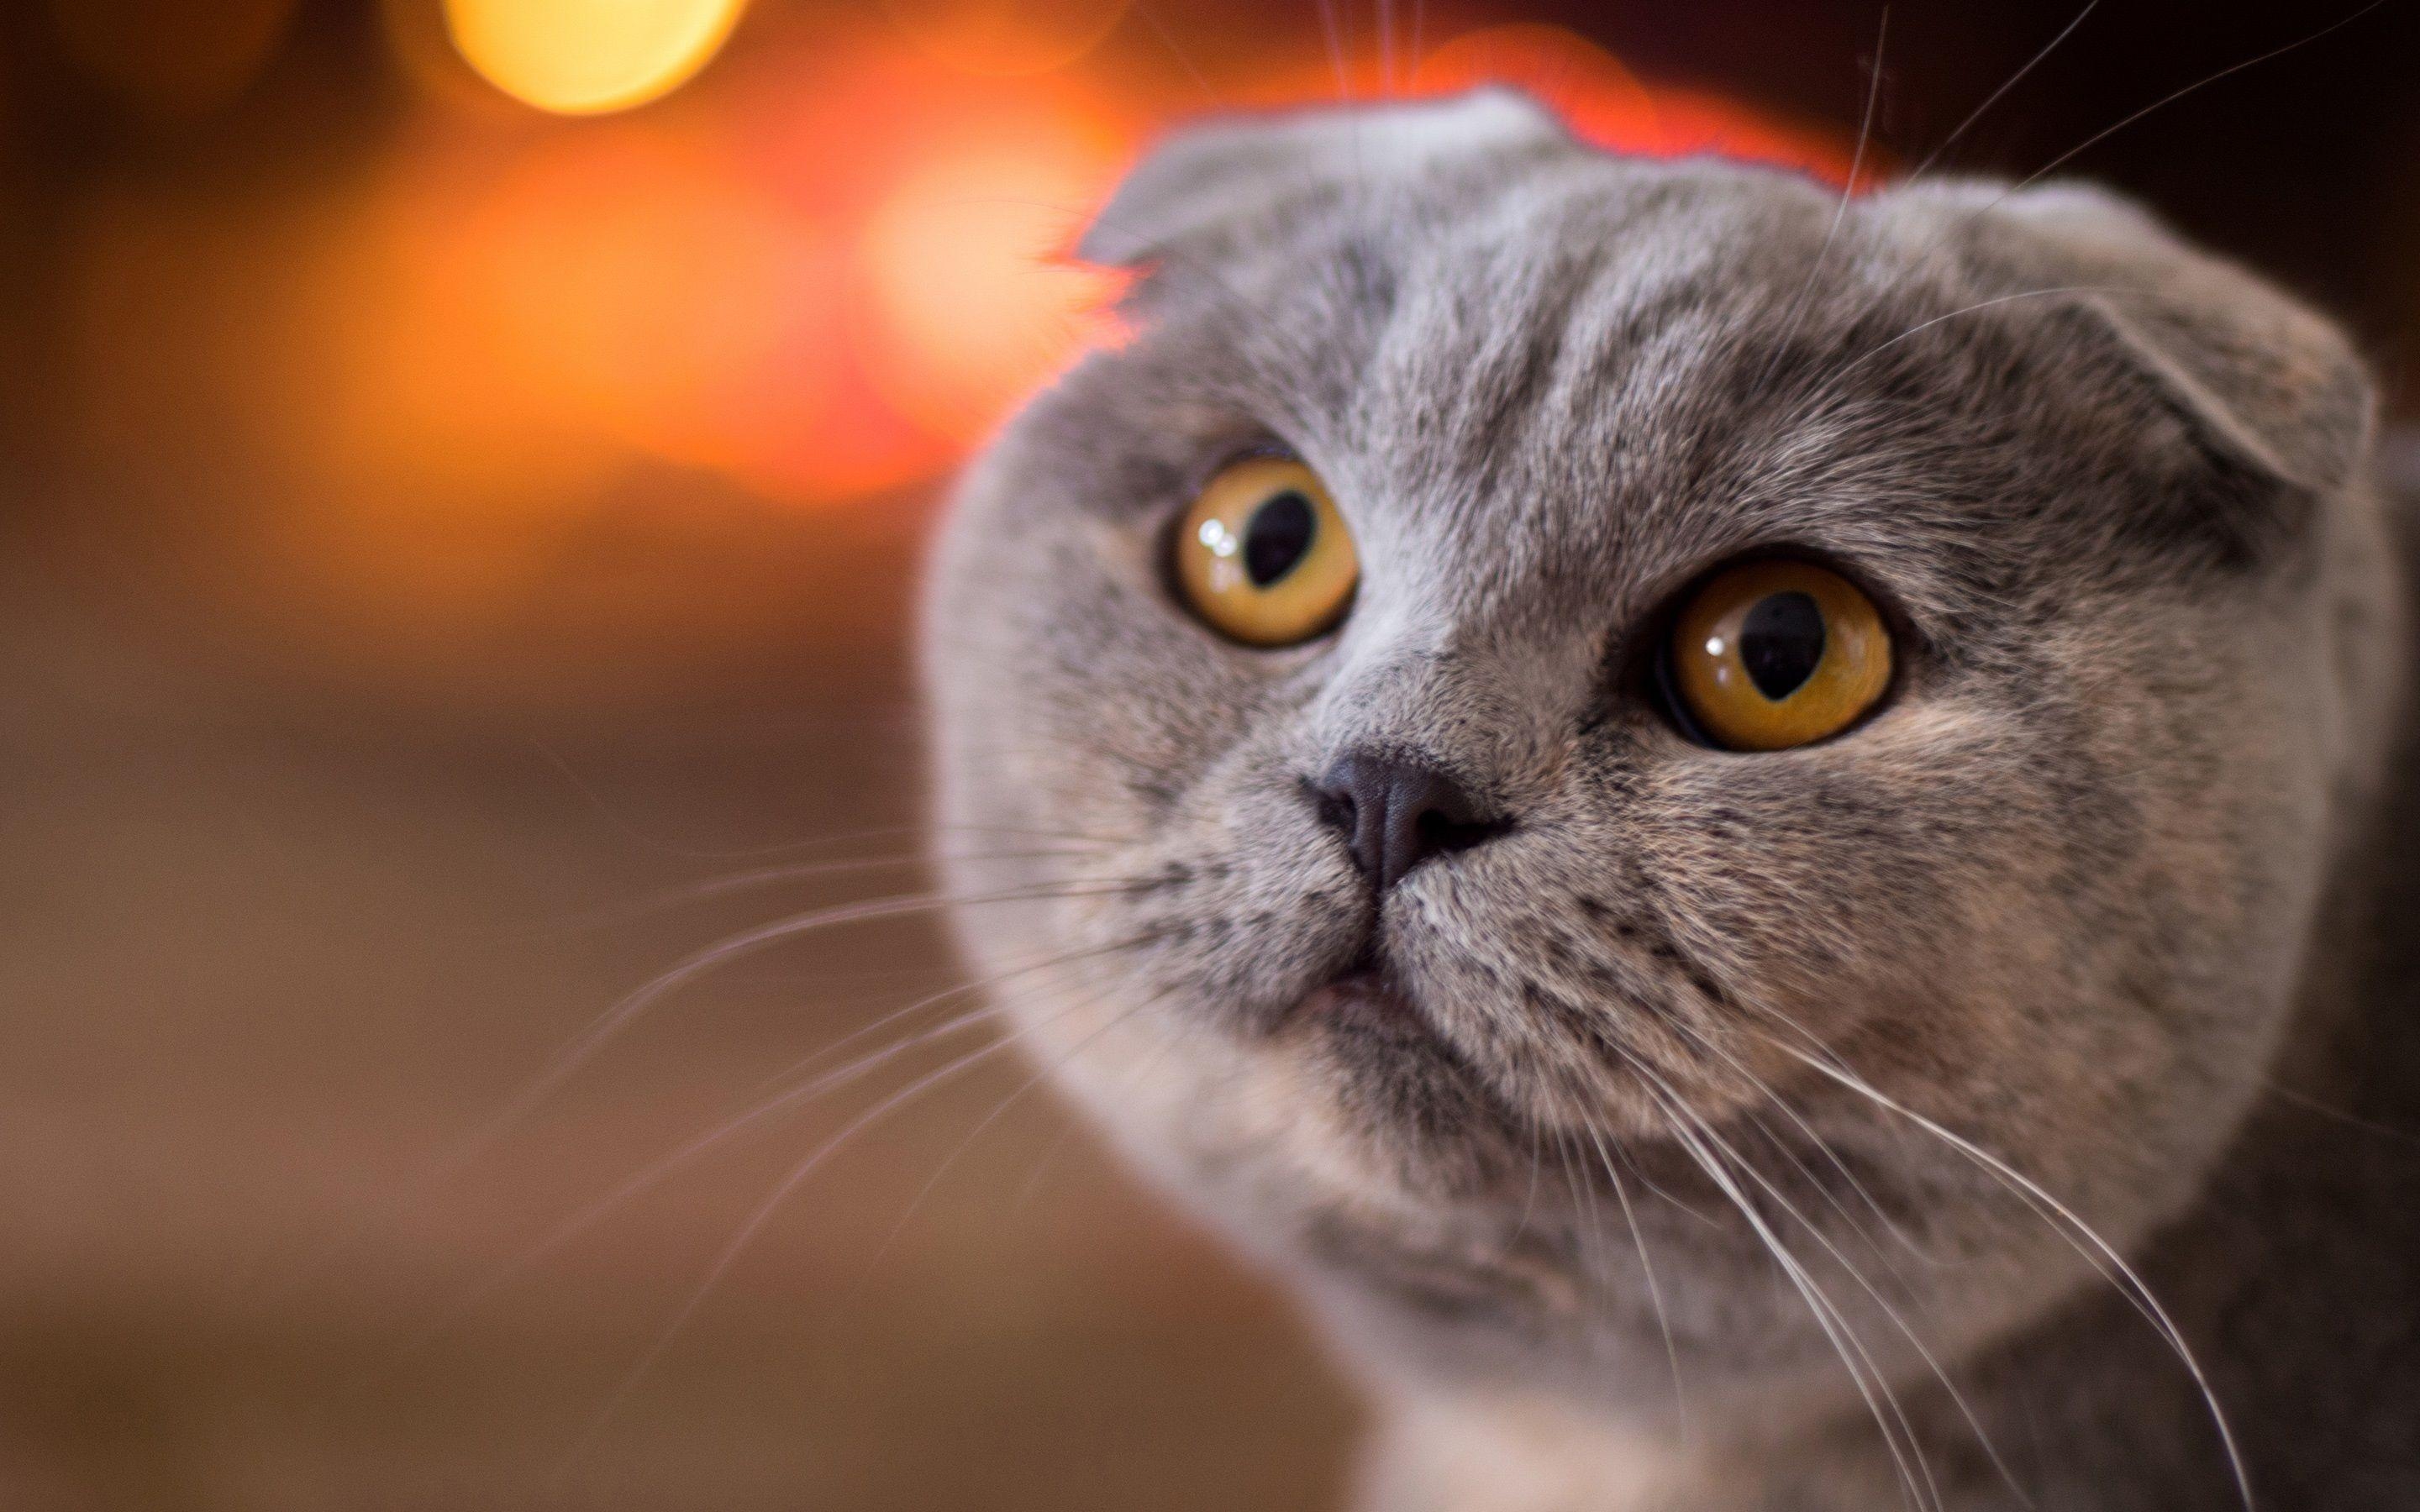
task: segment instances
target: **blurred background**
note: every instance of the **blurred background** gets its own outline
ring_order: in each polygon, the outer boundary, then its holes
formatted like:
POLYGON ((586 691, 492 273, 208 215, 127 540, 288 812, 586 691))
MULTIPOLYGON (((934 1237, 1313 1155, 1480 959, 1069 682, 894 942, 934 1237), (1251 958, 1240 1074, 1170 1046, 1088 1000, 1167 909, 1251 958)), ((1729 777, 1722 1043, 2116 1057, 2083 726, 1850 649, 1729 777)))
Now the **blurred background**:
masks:
MULTIPOLYGON (((1873 69, 1881 79, 1867 179, 1919 161, 2076 16, 2071 3, 1878 5, 1784 0, 1663 5, 1087 0, 13 0, 0 10, 0 1504, 14 1508, 1323 1508, 1339 1495, 1356 1410, 1274 1295, 1140 1193, 1013 1065, 984 1062, 870 1125, 777 1207, 692 1309, 727 1246, 796 1162, 965 1046, 912 1050, 863 1083, 753 1124, 566 1235, 665 1154, 746 1109, 786 1069, 955 981, 930 921, 911 912, 828 929, 683 982, 535 1100, 522 1095, 598 1015, 698 950, 771 918, 930 886, 913 859, 919 758, 907 644, 915 559, 951 471, 1019 394, 1111 331, 1112 282, 1056 256, 1140 145, 1188 116, 1256 105, 1526 83, 1612 146, 1752 156, 1843 181, 1873 69)), ((2420 337, 2420 7, 2390 0, 2323 37, 2211 82, 2089 147, 2073 161, 2345 316, 2403 403, 2420 337)), ((2338 21, 2335 10, 2106 0, 1949 151, 1955 167, 2028 173, 2165 97, 2338 21)))

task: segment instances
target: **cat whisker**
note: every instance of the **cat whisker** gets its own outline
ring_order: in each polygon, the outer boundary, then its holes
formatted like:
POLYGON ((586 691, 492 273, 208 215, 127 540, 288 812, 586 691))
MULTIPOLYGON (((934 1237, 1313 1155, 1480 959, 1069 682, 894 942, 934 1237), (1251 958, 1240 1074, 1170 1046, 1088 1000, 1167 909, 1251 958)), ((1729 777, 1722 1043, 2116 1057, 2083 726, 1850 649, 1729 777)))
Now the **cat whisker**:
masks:
POLYGON ((1699 1132, 1706 1127, 1659 1075, 1643 1064, 1634 1063, 1675 1138, 1741 1213, 1803 1300, 1835 1350, 1876 1424, 1906 1492, 1918 1507, 1942 1508, 1938 1489, 1896 1394, 1847 1319, 1803 1264, 1798 1260, 1699 1132))
POLYGON ((2104 285, 2071 285, 2027 290, 1979 301, 1917 323, 1870 347, 1826 376, 1803 405, 1793 424, 1802 425, 1839 394, 1840 387, 1854 371, 1890 348, 1947 321, 1993 308, 2029 300, 2073 295, 2125 297, 2142 295, 2145 291, 2104 285))
POLYGON ((1889 11, 1886 5, 1882 13, 1865 104, 1849 170, 1825 234, 1783 321, 1779 335, 1773 340, 1767 361, 1752 388, 1761 392, 1769 384, 1806 312, 1806 308, 1828 263, 1830 255, 1845 221, 1857 187, 1870 142, 1884 72, 1884 54, 1887 39, 1889 11))
POLYGON ((565 1047, 494 1119, 489 1129, 515 1125, 649 1006, 724 964, 828 928, 933 913, 939 910, 1120 894, 1152 885, 1152 878, 1120 879, 1085 879, 1083 883, 1025 887, 970 896, 954 896, 939 891, 877 898, 813 910, 749 930, 697 952, 616 1003, 565 1047))
POLYGON ((999 1010, 987 1009, 960 1016, 934 1029, 908 1038, 880 1054, 810 1083, 760 1101, 732 1118, 653 1161, 612 1191, 558 1226, 523 1255, 488 1275, 396 1351, 397 1360, 416 1354, 470 1313, 627 1204, 752 1127, 780 1113, 799 1108, 815 1096, 836 1090, 898 1055, 994 1017, 999 1010))
POLYGON ((1602 1244, 1602 1227, 1597 1202, 1589 1183, 1581 1180, 1582 1164, 1572 1133, 1559 1127, 1555 1132, 1557 1157, 1564 1177, 1576 1227, 1574 1246, 1579 1262, 1589 1273, 1603 1274, 1608 1272, 1602 1244), (1591 1245, 1598 1246, 1591 1257, 1591 1245))
MULTIPOLYGON (((1618 1140, 1611 1147, 1611 1152, 1627 1169, 1631 1177, 1649 1194, 1701 1225, 1712 1227, 1721 1227, 1719 1219, 1654 1180, 1628 1153, 1618 1140)), ((1637 1052, 1625 1047, 1619 1052, 1626 1061, 1637 1052)))
MULTIPOLYGON (((1931 1350, 1893 1304, 1876 1288, 1850 1257, 1761 1170, 1701 1118, 1698 1121, 1704 1134, 1769 1196, 1783 1212, 1801 1226, 1881 1310, 1924 1362, 1974 1433, 1978 1443, 2013 1495, 2023 1504, 2031 1504, 1976 1413, 1931 1350)), ((1812 1188, 1825 1195, 1840 1216, 1881 1257, 1880 1247, 1823 1183, 1819 1182, 1761 1119, 1749 1119, 1788 1158, 1812 1188)), ((1805 1130, 1805 1122, 1777 1093, 1742 1067, 1738 1071, 1805 1130)), ((1906 1284, 1885 1258, 1894 1279, 1906 1284)), ((1875 1213, 1888 1226, 1888 1218, 1875 1206, 1875 1213)))
POLYGON ((1543 1162, 1543 1145, 1542 1131, 1536 1120, 1523 1119, 1528 1125, 1530 1159, 1528 1189, 1521 1216, 1508 1242, 1507 1247, 1516 1246, 1526 1235, 1534 1214, 1543 1162))
POLYGON ((744 861, 885 840, 919 841, 937 832, 1019 835, 1029 839, 1084 840, 1105 844, 1123 843, 1115 839, 1003 826, 937 823, 893 825, 855 831, 818 835, 806 840, 737 848, 705 848, 675 845, 637 828, 614 811, 566 759, 543 742, 532 742, 537 750, 607 824, 649 850, 700 861, 744 861))
POLYGON ((884 1014, 788 1065, 758 1084, 756 1093, 789 1083, 820 1061, 918 1012, 950 999, 996 989, 1035 972, 1092 961, 1150 944, 1162 937, 1158 933, 1149 933, 1109 944, 1054 954, 982 979, 952 985, 884 1014))
POLYGON ((1171 34, 1152 8, 1136 0, 1131 6, 1132 12, 1140 17, 1215 109, 1223 111, 1229 108, 1226 100, 1171 34))
MULTIPOLYGON (((1014 1045, 1031 1028, 998 1039, 913 1081, 858 1117, 791 1169, 752 1211, 721 1251, 698 1285, 602 1407, 592 1425, 557 1471, 558 1486, 575 1469, 647 1375, 779 1208, 800 1186, 856 1136, 917 1098, 1014 1045)), ((1143 1005, 1123 1011, 1078 1043, 1078 1051, 1106 1029, 1123 1022, 1143 1005)), ((1091 1000, 1064 1008, 1047 1022, 1055 1022, 1090 1004, 1091 1000)))
MULTIPOLYGON (((1931 1264, 1938 1261, 1920 1247, 1890 1217, 1831 1146, 1787 1099, 1738 1057, 1710 1039, 1683 1025, 1682 1028, 1781 1113, 1791 1125, 1813 1146, 1901 1245, 1931 1264)), ((1869 1233, 1831 1191, 1829 1183, 1818 1180, 1783 1139, 1760 1119, 1751 1116, 1750 1121, 1799 1172, 1809 1187, 1819 1193, 1904 1286, 1905 1281, 1869 1233)))
POLYGON ((831 1150, 869 1124, 923 1092, 1001 1051, 1008 1041, 992 1041, 916 1080, 842 1130, 841 1134, 796 1166, 752 1212, 709 1267, 704 1278, 607 1399, 589 1427, 557 1470, 558 1487, 593 1447, 636 1389, 783 1199, 811 1175, 831 1150))
POLYGON ((623 923, 671 908, 783 883, 810 881, 952 862, 984 863, 1035 860, 1081 859, 1098 854, 1097 849, 1069 848, 983 853, 956 856, 931 856, 918 848, 889 855, 765 867, 664 889, 648 896, 561 921, 555 928, 563 932, 575 932, 623 923))
POLYGON ((2254 1512, 2255 1502, 2247 1469, 2233 1430, 2204 1369, 2171 1318, 2135 1269, 2111 1243, 2063 1202, 2005 1161, 1926 1116, 1908 1107, 1837 1064, 1837 1057, 1810 1054, 1776 1037, 1766 1036, 1770 1042, 1821 1074, 1932 1135, 1975 1163, 2021 1196, 2145 1318, 2180 1360, 2195 1384, 2226 1456, 2238 1494, 2245 1512, 2254 1512))
POLYGON ((1391 24, 1391 8, 1388 0, 1373 0, 1373 16, 1379 65, 1378 97, 1382 100, 1391 98, 1395 90, 1393 43, 1391 24))
MULTIPOLYGON (((1004 1002, 975 1010, 897 1040, 849 1063, 762 1098, 744 1110, 646 1165, 615 1188, 555 1227, 524 1255, 489 1275, 398 1351, 398 1358, 415 1354, 461 1318, 617 1211, 746 1131, 780 1114, 800 1110, 817 1099, 854 1083, 908 1053, 1005 1014, 1013 1005, 1004 1002)), ((956 988, 954 992, 994 991, 1006 981, 1042 969, 1096 959, 1142 941, 1070 953, 956 988)), ((937 995, 870 1026, 877 1028, 949 995, 937 995)), ((780 1078, 791 1082, 812 1058, 780 1078)))
POLYGON ((2082 9, 2051 39, 1978 105, 1904 177, 1910 180, 1921 177, 1975 125, 2069 39, 2096 9, 2101 0, 2088 0, 2082 9))
POLYGON ((1600 1132, 1592 1127, 1588 1132, 1612 1185, 1638 1255, 1642 1273, 1656 1315, 1673 1382, 1675 1414, 1681 1437, 1684 1443, 1688 1437, 1686 1398, 1679 1357, 1662 1291, 1626 1183, 1622 1180, 1600 1132))
POLYGON ((1787 1216, 1796 1222, 1881 1310, 1894 1328, 1908 1341, 1973 1432, 1977 1443, 2021 1505, 2033 1504, 2005 1462, 1979 1418, 1935 1355, 1899 1309, 1878 1289, 1851 1257, 1752 1163, 1710 1127, 1705 1131, 1740 1171, 1747 1175, 1787 1216))
MULTIPOLYGON (((1885 1247, 1832 1189, 1832 1183, 1820 1180, 1790 1142, 1761 1116, 1745 1114, 1747 1123, 1770 1145, 1808 1190, 1813 1190, 1884 1267, 1903 1290, 1914 1290, 1885 1247)), ((1761 1093, 1814 1141, 1818 1149, 1899 1242, 1926 1260, 1931 1261, 1881 1210, 1878 1204, 1840 1162, 1831 1147, 1804 1127, 1794 1109, 1770 1088, 1762 1088, 1761 1093)))
MULTIPOLYGON (((1960 218, 1940 239, 1947 243, 1956 241, 2011 196, 2035 184, 2097 145, 2160 110, 2225 79, 2312 44, 2358 21, 2384 4, 2384 0, 2371 0, 2357 10, 2295 40, 2212 72, 2147 105, 2086 138, 2023 177, 2013 181, 1988 201, 1960 218)), ((1906 282, 1904 275, 1879 285, 1858 314, 1859 320, 1869 315, 1906 282)), ((2048 46, 1975 114, 1978 115, 2051 51, 2048 46)), ((1886 347, 1947 316, 1924 323, 1882 345, 1886 347)), ((2085 19, 2081 13, 2050 45, 2054 48, 2085 19)), ((2044 293, 2086 292, 2112 294, 2128 291, 2107 290, 2052 290, 2044 293)), ((1839 376, 1837 372, 1819 388, 1831 389, 1839 376)), ((2003 301, 1988 301, 1970 308, 1985 308, 2003 301)), ((1972 117, 1952 133, 1952 140, 1971 123, 1972 117)), ((1802 407, 1802 416, 1814 412, 1814 405, 1802 407)), ((1861 363, 1875 353, 1869 352, 1855 362, 1861 363)), ((2005 298, 2034 298, 2040 293, 2005 298)))
POLYGON ((532 740, 531 745, 603 822, 650 851, 693 860, 739 861, 882 839, 911 837, 923 832, 918 825, 905 825, 834 835, 821 835, 806 841, 735 848, 704 848, 675 845, 638 828, 614 810, 567 759, 544 741, 532 740))
MULTIPOLYGON (((1109 1031, 1127 1024, 1171 995, 1171 988, 1149 995, 1089 1032, 1057 1061, 1033 1072, 1002 1099, 963 1136, 939 1164, 906 1207, 891 1230, 873 1252, 864 1269, 868 1281, 916 1213, 957 1161, 964 1156, 981 1135, 1032 1091, 1063 1072, 1081 1052, 1107 1035, 1109 1031)), ((861 1293, 866 1281, 861 1281, 858 1289, 861 1293)))
POLYGON ((752 930, 699 952, 621 1000, 582 1031, 479 1125, 403 1181, 398 1195, 380 1212, 362 1218, 302 1262, 271 1293, 282 1297, 309 1287, 333 1264, 362 1242, 374 1228, 415 1211, 434 1191, 473 1165, 524 1121, 641 1011, 671 992, 724 963, 821 928, 994 903, 1114 894, 1152 884, 1149 878, 1134 878, 1102 887, 1036 887, 966 897, 939 892, 902 895, 814 910, 752 930))
MULTIPOLYGON (((1032 1202, 1042 1182, 1045 1171, 1076 1134, 1085 1127, 1080 1120, 1071 1117, 1064 1119, 1064 1126, 1036 1158, 1033 1165, 1009 1207, 1010 1212, 1019 1212, 1032 1202)), ((1168 1054, 1180 1041, 1173 1037, 1167 1037, 1135 1067, 1131 1075, 1124 1085, 1127 1091, 1143 1084, 1162 1066, 1168 1054)))
POLYGON ((2010 195, 2034 184, 2099 144, 2153 114, 2226 78, 2300 50, 2358 22, 2384 4, 2386 0, 2370 0, 2367 4, 2330 23, 2288 43, 2211 73, 2139 109, 2092 135, 2015 182, 1984 208, 1986 211, 2010 195))
POLYGON ((2262 1078, 2267 1089, 2281 1100, 2306 1111, 2405 1146, 2420 1148, 2420 1134, 2370 1119, 2332 1105, 2272 1078, 2262 1078))
POLYGON ((1315 0, 1326 52, 1336 78, 1338 105, 1349 106, 1354 102, 1348 52, 1349 39, 1343 19, 1338 12, 1338 0, 1315 0))

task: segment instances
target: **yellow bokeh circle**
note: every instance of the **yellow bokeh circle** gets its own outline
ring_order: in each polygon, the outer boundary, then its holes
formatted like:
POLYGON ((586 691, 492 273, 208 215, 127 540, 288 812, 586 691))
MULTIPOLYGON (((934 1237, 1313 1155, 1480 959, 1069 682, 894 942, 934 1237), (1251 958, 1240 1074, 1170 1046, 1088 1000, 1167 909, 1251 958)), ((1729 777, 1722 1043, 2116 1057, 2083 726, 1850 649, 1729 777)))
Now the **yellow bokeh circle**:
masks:
POLYGON ((472 68, 504 92, 535 107, 562 114, 596 114, 626 109, 660 98, 697 73, 723 45, 746 7, 747 0, 443 0, 447 29, 456 46, 472 68))

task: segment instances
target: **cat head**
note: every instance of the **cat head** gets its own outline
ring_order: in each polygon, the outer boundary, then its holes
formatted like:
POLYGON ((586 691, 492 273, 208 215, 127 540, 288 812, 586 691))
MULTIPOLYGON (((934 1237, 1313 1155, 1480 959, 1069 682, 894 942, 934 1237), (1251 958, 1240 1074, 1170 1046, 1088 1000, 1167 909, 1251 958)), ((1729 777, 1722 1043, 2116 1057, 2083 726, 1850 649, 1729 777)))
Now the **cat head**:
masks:
POLYGON ((1388 1368, 1618 1398, 1644 1412, 1669 1396, 1663 1333, 1707 1394, 1841 1380, 1825 1320, 1774 1270, 1779 1247, 1888 1372, 1980 1343, 2096 1279, 2074 1242, 1990 1165, 2003 1159, 2122 1249, 2180 1207, 2241 1120, 2286 1029, 2334 842, 2376 779, 2392 677, 2391 593, 2365 470, 2373 404, 2362 363, 2330 325, 2110 195, 2077 187, 1916 181, 1848 199, 1792 175, 1722 162, 1627 160, 1583 147, 1524 99, 1491 92, 1445 102, 1236 121, 1175 138, 1142 162, 1082 240, 1084 256, 1135 270, 1129 340, 1088 357, 1014 421, 964 483, 934 563, 926 640, 943 848, 962 940, 1032 1052, 1141 1162, 1249 1245, 1284 1260, 1388 1368), (1890 1322, 1858 1288, 1877 1251, 1924 1256, 1890 1322))

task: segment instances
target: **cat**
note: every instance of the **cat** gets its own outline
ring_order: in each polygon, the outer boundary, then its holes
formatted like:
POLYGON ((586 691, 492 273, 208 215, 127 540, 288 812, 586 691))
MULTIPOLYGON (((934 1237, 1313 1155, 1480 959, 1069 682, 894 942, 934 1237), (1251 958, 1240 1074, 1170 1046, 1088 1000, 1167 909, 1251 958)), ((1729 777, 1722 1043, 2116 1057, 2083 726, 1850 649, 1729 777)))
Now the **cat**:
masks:
POLYGON ((2097 187, 1917 177, 1854 196, 1760 165, 1623 157, 1581 144, 1527 97, 1492 89, 1450 100, 1235 118, 1176 135, 1143 159, 1081 239, 1081 257, 1132 272, 1127 332, 1035 397, 966 474, 932 559, 923 630, 939 827, 958 940, 1039 1063, 1146 1174, 1294 1289, 1377 1414, 1357 1494, 1381 1512, 2420 1506, 2420 1081, 2407 933, 2412 815, 2404 750, 2408 506, 2381 479, 2373 378, 2335 325, 2097 187))

